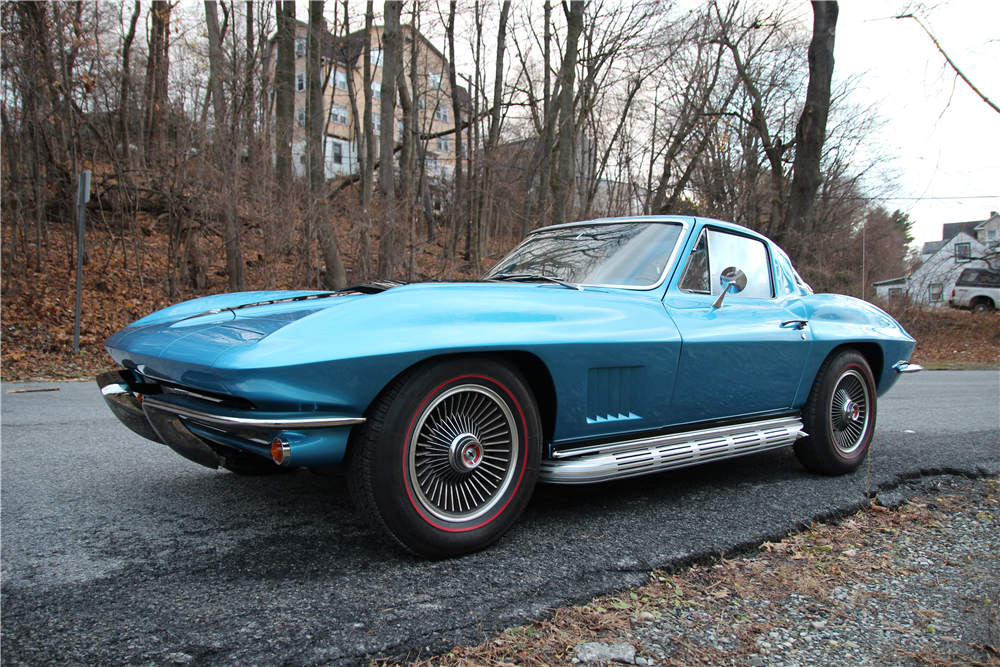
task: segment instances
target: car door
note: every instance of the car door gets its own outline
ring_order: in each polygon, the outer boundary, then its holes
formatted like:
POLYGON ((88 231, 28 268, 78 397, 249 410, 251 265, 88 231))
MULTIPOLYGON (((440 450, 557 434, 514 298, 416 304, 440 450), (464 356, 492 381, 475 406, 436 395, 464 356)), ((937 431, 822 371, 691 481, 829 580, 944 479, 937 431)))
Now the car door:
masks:
POLYGON ((664 307, 677 326, 682 340, 677 374, 668 415, 667 425, 717 420, 790 410, 797 392, 812 341, 812 337, 799 295, 775 285, 774 266, 768 244, 760 239, 725 229, 704 227, 689 253, 678 279, 665 294, 664 307), (722 275, 734 266, 747 278, 740 292, 727 292, 719 304, 723 289, 722 275))

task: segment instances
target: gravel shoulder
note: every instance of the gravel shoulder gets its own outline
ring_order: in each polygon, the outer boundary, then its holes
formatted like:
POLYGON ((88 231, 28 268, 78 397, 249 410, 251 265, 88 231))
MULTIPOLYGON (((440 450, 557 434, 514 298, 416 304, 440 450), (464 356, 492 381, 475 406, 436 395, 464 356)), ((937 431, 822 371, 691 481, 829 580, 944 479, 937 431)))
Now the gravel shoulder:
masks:
POLYGON ((869 507, 834 523, 818 523, 777 543, 764 542, 756 553, 726 555, 674 572, 653 571, 648 585, 597 599, 586 605, 553 610, 549 619, 510 629, 476 647, 458 647, 446 654, 415 664, 430 666, 485 665, 548 665, 574 663, 661 665, 714 665, 791 667, 796 665, 951 666, 1000 666, 1000 478, 970 479, 944 476, 912 480, 911 487, 878 497, 869 507))

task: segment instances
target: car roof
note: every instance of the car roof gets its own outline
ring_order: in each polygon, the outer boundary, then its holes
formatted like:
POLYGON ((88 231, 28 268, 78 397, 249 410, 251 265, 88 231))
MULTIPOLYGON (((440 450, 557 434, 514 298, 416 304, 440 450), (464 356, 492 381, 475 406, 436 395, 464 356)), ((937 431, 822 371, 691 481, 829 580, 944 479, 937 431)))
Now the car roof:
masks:
POLYGON ((571 228, 579 226, 621 224, 639 222, 660 223, 675 222, 684 223, 693 228, 697 223, 723 228, 753 236, 763 240, 769 240, 765 236, 753 230, 738 224, 710 218, 680 215, 646 215, 642 216, 610 217, 577 221, 542 227, 532 231, 529 236, 542 232, 566 228, 571 228))

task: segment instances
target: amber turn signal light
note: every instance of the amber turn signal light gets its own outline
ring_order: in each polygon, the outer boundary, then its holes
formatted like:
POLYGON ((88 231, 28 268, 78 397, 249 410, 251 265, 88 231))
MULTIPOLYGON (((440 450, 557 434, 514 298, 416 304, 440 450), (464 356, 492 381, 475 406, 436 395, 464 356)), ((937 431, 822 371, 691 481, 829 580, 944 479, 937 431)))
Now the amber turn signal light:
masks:
POLYGON ((272 458, 276 464, 284 466, 289 464, 290 460, 290 444, 283 438, 277 437, 272 440, 271 447, 271 452, 272 458))

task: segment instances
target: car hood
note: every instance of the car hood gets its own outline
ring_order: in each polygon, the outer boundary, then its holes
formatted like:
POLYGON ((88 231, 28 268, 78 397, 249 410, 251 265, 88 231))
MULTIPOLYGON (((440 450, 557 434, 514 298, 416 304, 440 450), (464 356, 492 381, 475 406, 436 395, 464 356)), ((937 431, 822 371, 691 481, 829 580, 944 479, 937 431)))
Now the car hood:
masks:
POLYGON ((603 289, 576 290, 551 283, 424 283, 398 286, 373 294, 357 292, 264 292, 221 295, 183 303, 149 315, 110 337, 104 345, 117 362, 159 379, 220 389, 218 377, 240 369, 302 366, 322 362, 418 352, 422 350, 487 348, 525 343, 526 330, 534 342, 567 342, 575 336, 592 341, 606 331, 609 337, 628 336, 619 325, 630 308, 661 308, 658 297, 649 293, 612 293, 603 289))
POLYGON ((336 293, 312 291, 268 291, 236 293, 208 296, 174 305, 142 318, 109 338, 104 345, 116 360, 123 354, 133 357, 159 357, 167 354, 174 359, 197 359, 200 363, 212 362, 211 352, 218 354, 234 346, 253 344, 279 329, 344 299, 357 298, 361 294, 349 293, 333 298, 336 293))

